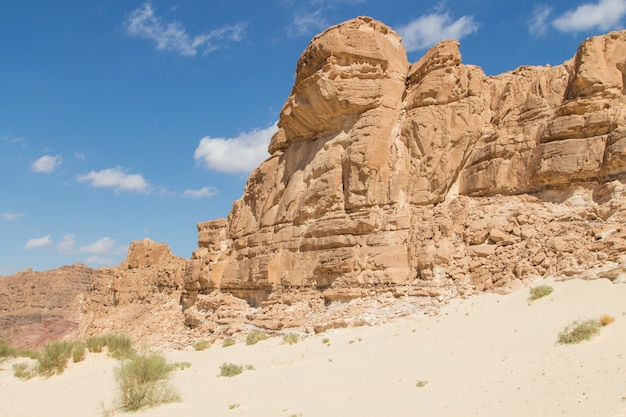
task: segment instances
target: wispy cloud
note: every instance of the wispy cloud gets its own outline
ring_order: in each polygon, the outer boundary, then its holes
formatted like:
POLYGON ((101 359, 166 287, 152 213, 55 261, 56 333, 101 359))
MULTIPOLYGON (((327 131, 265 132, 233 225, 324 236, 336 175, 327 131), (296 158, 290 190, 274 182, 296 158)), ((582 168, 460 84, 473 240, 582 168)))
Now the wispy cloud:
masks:
POLYGON ((126 170, 120 167, 116 167, 98 171, 91 171, 88 173, 77 176, 76 179, 80 182, 89 182, 92 187, 114 188, 116 193, 122 191, 143 193, 147 193, 149 188, 149 183, 145 180, 141 174, 128 174, 126 170))
POLYGON ((288 27, 287 32, 290 37, 298 37, 308 35, 320 31, 328 26, 322 9, 318 9, 318 10, 306 12, 299 12, 294 16, 292 24, 288 27))
POLYGON ((0 137, 0 141, 1 143, 14 144, 19 144, 23 145, 25 144, 25 140, 24 138, 11 135, 3 135, 1 136, 0 137))
POLYGON ((24 216, 24 213, 13 213, 6 212, 2 213, 2 219, 6 221, 14 221, 24 216))
POLYGON ((216 195, 216 188, 212 187, 205 186, 198 190, 193 190, 189 189, 185 190, 182 194, 183 197, 193 199, 210 198, 216 195))
POLYGON ((85 264, 92 266, 113 266, 118 264, 120 262, 116 262, 114 258, 108 257, 104 257, 97 255, 92 255, 85 259, 85 264))
POLYGON ((626 14, 626 0, 600 0, 596 3, 587 3, 580 6, 575 9, 566 12, 553 21, 553 26, 557 29, 564 32, 576 32, 597 29, 605 31, 623 26, 621 22, 626 14))
POLYGON ((116 244, 116 240, 112 239, 108 237, 104 237, 88 245, 81 246, 79 249, 80 252, 93 254, 98 255, 108 255, 121 254, 126 252, 128 247, 126 246, 120 246, 116 244))
POLYGON ((32 163, 31 167, 34 172, 41 173, 50 173, 54 171, 57 167, 61 165, 62 162, 61 155, 44 155, 32 163))
POLYGON ((199 50, 206 53, 222 48, 227 42, 242 41, 245 36, 245 23, 223 26, 206 33, 190 36, 184 26, 179 21, 164 22, 162 18, 156 16, 150 3, 145 2, 143 6, 131 12, 126 22, 126 30, 127 34, 154 41, 158 50, 172 51, 184 56, 195 56, 199 50))
POLYGON ((549 24, 548 19, 553 9, 549 6, 544 4, 535 5, 532 16, 529 23, 529 32, 532 36, 537 37, 543 36, 546 34, 549 24))
POLYGON ((36 238, 29 239, 25 245, 24 245, 23 249, 29 250, 30 249, 38 248, 50 246, 52 243, 51 235, 47 235, 47 236, 36 238))
POLYGON ((234 138, 212 138, 208 136, 201 139, 199 144, 194 153, 195 160, 207 168, 228 173, 250 172, 269 156, 267 150, 268 145, 272 136, 277 130, 277 125, 276 123, 269 127, 264 129, 255 129, 250 132, 245 132, 234 138))
POLYGON ((60 254, 71 254, 75 252, 75 245, 76 247, 75 236, 72 234, 67 234, 63 236, 61 241, 57 246, 57 248, 60 254))
POLYGON ((443 13, 434 13, 421 16, 405 25, 399 27, 397 31, 401 36, 404 44, 408 52, 422 50, 428 48, 445 39, 460 39, 478 30, 479 24, 475 21, 474 16, 462 16, 454 21, 448 12, 443 13))

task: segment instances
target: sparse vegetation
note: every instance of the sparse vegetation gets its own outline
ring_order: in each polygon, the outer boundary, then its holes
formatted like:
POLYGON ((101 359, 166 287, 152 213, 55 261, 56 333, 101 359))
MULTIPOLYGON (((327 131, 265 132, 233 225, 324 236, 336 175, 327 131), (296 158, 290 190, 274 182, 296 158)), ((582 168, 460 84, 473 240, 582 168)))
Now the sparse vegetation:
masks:
POLYGON ((120 334, 111 334, 107 335, 94 336, 87 339, 86 345, 90 352, 97 353, 102 352, 103 348, 107 347, 109 356, 119 360, 128 359, 132 358, 136 353, 133 348, 131 339, 128 335, 120 334))
POLYGON ((246 338, 246 344, 249 345, 253 345, 259 342, 260 341, 265 340, 269 337, 265 333, 258 331, 254 331, 250 333, 249 333, 246 338))
POLYGON ((18 356, 19 350, 4 340, 0 340, 0 361, 4 360, 4 359, 16 357, 18 356))
POLYGON ((86 354, 85 349, 85 343, 81 342, 77 342, 73 344, 72 355, 72 359, 74 363, 77 363, 85 359, 86 354))
POLYGON ((615 318, 609 315, 605 314, 603 314, 598 320, 599 324, 603 327, 613 323, 615 320, 615 318))
POLYGON ((222 347, 228 347, 233 345, 237 342, 232 338, 227 338, 223 340, 222 347))
POLYGON ((127 359, 131 359, 137 354, 134 350, 131 338, 128 335, 120 334, 105 335, 106 340, 106 344, 108 351, 109 356, 119 360, 127 359))
POLYGON ((428 381, 422 380, 418 380, 416 383, 416 387, 420 388, 425 387, 428 383, 428 381))
POLYGON ((106 345, 107 344, 107 340, 105 336, 92 336, 94 337, 89 337, 86 342, 86 345, 89 351, 93 353, 100 353, 106 345))
POLYGON ((290 333, 284 335, 282 340, 284 344, 288 344, 290 345, 298 343, 300 339, 300 337, 298 334, 294 333, 290 333))
POLYGON ((228 408, 231 410, 238 408, 241 405, 237 403, 232 403, 234 404, 229 404, 228 408))
POLYGON ((599 334, 601 326, 598 320, 592 319, 581 321, 575 321, 565 328, 558 336, 558 342, 561 344, 574 344, 589 340, 599 334))
POLYGON ((322 341, 323 344, 330 345, 330 339, 326 338, 325 337, 322 341))
POLYGON ((238 365, 231 363, 223 363, 220 367, 220 375, 218 376, 227 377, 232 377, 241 374, 243 371, 243 366, 238 365))
POLYGON ((115 369, 115 378, 118 385, 120 408, 126 411, 136 411, 143 408, 155 406, 161 404, 180 400, 180 396, 169 382, 171 371, 175 369, 172 364, 168 364, 164 356, 160 353, 152 352, 152 353, 136 355, 131 359, 124 360, 120 368, 115 369))
POLYGON ((545 285, 538 285, 540 286, 530 288, 530 294, 529 301, 534 301, 540 298, 547 296, 553 292, 553 288, 551 286, 545 285))
POLYGON ((18 363, 13 365, 14 377, 27 380, 33 378, 36 374, 36 367, 32 366, 27 363, 18 363))
POLYGON ((56 341, 45 345, 41 355, 36 366, 36 372, 43 376, 49 377, 55 374, 61 374, 67 366, 70 357, 71 357, 74 346, 74 343, 66 341, 56 341))
POLYGON ((208 349, 212 344, 213 343, 207 340, 201 340, 194 343, 193 348, 197 351, 202 351, 208 349))

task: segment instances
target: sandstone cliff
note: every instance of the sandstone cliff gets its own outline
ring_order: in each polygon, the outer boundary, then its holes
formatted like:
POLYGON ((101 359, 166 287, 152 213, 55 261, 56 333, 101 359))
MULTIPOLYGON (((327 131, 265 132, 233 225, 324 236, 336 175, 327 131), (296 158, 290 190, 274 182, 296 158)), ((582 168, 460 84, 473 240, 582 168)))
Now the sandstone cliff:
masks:
POLYGON ((304 287, 322 291, 326 299, 360 296, 364 289, 388 288, 400 295, 444 295, 480 291, 541 276, 571 274, 599 266, 612 278, 623 269, 623 175, 626 170, 624 73, 626 60, 626 31, 585 40, 573 59, 555 67, 527 67, 489 78, 478 67, 462 64, 458 41, 444 41, 430 49, 417 63, 409 64, 399 36, 384 24, 362 16, 329 29, 314 38, 298 61, 295 84, 282 110, 277 132, 269 146, 270 157, 251 174, 242 198, 235 203, 228 218, 199 224, 199 248, 193 258, 204 262, 202 292, 215 288, 251 299, 268 298, 278 291, 304 287))
POLYGON ((235 202, 228 218, 198 224, 199 246, 190 260, 174 257, 165 245, 147 241, 133 243, 127 260, 120 267, 100 271, 92 290, 79 295, 67 316, 79 324, 76 336, 105 331, 125 331, 150 342, 175 343, 183 339, 235 333, 256 326, 272 329, 295 328, 311 331, 352 323, 374 322, 388 315, 407 314, 435 305, 449 298, 487 291, 511 291, 545 277, 609 278, 615 282, 626 282, 626 197, 623 184, 626 177, 626 30, 585 40, 572 59, 556 67, 526 67, 488 78, 479 67, 463 64, 456 40, 444 41, 430 49, 418 62, 410 65, 399 36, 384 24, 363 16, 332 27, 314 38, 297 63, 295 84, 280 114, 279 129, 269 146, 270 157, 251 174, 241 199, 235 202))

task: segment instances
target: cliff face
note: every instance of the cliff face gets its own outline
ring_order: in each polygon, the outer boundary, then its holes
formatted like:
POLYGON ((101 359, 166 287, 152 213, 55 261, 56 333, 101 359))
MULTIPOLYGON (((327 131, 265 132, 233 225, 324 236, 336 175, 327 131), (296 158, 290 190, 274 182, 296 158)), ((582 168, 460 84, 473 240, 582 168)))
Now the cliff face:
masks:
POLYGON ((626 62, 626 31, 585 40, 573 59, 555 67, 525 67, 494 77, 487 77, 480 68, 462 64, 457 41, 445 41, 433 47, 417 63, 409 65, 399 36, 379 21, 361 17, 331 28, 314 38, 297 63, 295 85, 282 110, 277 132, 269 146, 270 157, 251 174, 242 198, 235 203, 228 218, 199 224, 199 247, 193 258, 204 263, 202 292, 213 288, 250 298, 263 299, 279 290, 311 288, 323 291, 326 299, 359 296, 364 289, 385 287, 417 296, 473 292, 545 275, 571 274, 595 267, 611 270, 611 277, 622 270, 622 181, 626 163, 624 73, 626 62))
POLYGON ((297 328, 309 331, 380 320, 386 316, 422 311, 447 299, 488 290, 511 291, 545 277, 609 278, 615 282, 626 282, 626 98, 625 94, 626 30, 588 39, 581 45, 574 58, 556 67, 526 67, 488 78, 479 67, 462 64, 458 41, 445 41, 433 47, 418 62, 409 65, 400 37, 385 25, 364 16, 329 29, 314 38, 297 63, 295 84, 281 112, 278 131, 269 144, 270 157, 251 174, 241 199, 235 202, 228 218, 199 223, 199 247, 190 259, 175 258, 166 246, 148 240, 132 243, 127 260, 117 268, 98 270, 89 289, 78 295, 62 317, 75 324, 74 337, 106 332, 125 332, 147 343, 177 345, 181 340, 237 333, 253 325, 270 329, 297 328))

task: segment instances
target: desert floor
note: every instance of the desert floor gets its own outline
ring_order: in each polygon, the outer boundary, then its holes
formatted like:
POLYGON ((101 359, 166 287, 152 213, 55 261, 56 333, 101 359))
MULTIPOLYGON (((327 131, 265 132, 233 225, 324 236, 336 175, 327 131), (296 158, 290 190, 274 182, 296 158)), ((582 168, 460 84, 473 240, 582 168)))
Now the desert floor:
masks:
MULTIPOLYGON (((379 326, 338 329, 322 334, 309 336, 294 345, 283 344, 279 336, 249 346, 242 342, 225 348, 217 344, 202 352, 190 350, 166 352, 169 360, 191 362, 191 368, 174 372, 172 382, 181 394, 182 401, 138 412, 139 417, 174 416, 301 416, 305 417, 324 416, 525 416, 626 416, 626 284, 613 284, 607 280, 584 281, 572 280, 564 282, 543 282, 555 287, 550 296, 528 303, 529 290, 523 290, 507 295, 486 294, 453 301, 441 309, 439 315, 400 318, 379 326), (598 317, 603 314, 614 316, 615 322, 603 328, 597 338, 575 345, 560 345, 556 343, 558 333, 574 320, 598 317), (219 368, 225 361, 255 367, 231 378, 219 377, 219 368)), ((89 354, 84 362, 70 365, 62 375, 25 381, 14 379, 11 366, 15 361, 0 362, 0 417, 41 416, 102 416, 104 410, 114 408, 116 392, 113 370, 119 363, 103 354, 89 354)))

